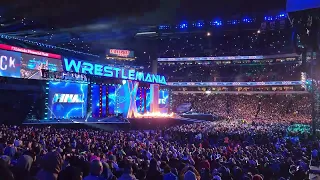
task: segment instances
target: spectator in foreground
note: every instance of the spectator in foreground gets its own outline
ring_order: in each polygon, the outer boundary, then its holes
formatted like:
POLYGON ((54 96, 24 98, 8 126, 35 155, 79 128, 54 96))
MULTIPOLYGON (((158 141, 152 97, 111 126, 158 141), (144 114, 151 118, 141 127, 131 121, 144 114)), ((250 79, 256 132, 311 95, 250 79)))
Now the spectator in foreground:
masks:
POLYGON ((29 180, 33 179, 30 173, 30 170, 33 162, 33 158, 28 155, 22 155, 18 160, 16 165, 14 166, 13 170, 14 176, 16 180, 29 180))
POLYGON ((103 170, 103 166, 101 162, 99 161, 101 160, 94 160, 91 162, 90 169, 90 175, 87 176, 83 179, 86 180, 103 180, 105 179, 101 177, 103 170))
POLYGON ((57 152, 52 152, 47 154, 46 154, 41 161, 41 165, 40 165, 42 169, 37 173, 37 176, 38 180, 56 180, 58 179, 58 175, 61 170, 62 165, 63 161, 61 155, 57 152))
POLYGON ((132 167, 130 164, 126 164, 123 170, 123 173, 121 177, 117 179, 120 180, 137 180, 136 177, 131 173, 133 172, 132 167))
POLYGON ((80 169, 72 166, 68 166, 67 168, 63 170, 59 173, 58 180, 82 180, 82 172, 79 170, 80 169))

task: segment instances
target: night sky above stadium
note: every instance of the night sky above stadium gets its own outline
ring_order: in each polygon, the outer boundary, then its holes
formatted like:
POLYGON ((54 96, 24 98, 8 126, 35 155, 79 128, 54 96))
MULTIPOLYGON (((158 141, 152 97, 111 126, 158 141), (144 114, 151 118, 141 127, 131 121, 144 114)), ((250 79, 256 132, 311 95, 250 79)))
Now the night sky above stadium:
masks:
POLYGON ((244 0, 173 0, 137 0, 139 1, 125 0, 100 1, 94 0, 72 0, 68 1, 64 0, 20 0, 10 1, 6 0, 1 2, 0 15, 1 34, 23 38, 30 40, 68 48, 91 53, 95 53, 98 48, 101 51, 106 48, 117 48, 126 47, 130 48, 130 41, 137 32, 142 29, 148 29, 164 23, 178 23, 184 20, 190 20, 209 19, 217 17, 240 15, 251 15, 258 12, 267 12, 270 10, 284 10, 285 4, 285 0, 270 0, 266 1, 244 0))

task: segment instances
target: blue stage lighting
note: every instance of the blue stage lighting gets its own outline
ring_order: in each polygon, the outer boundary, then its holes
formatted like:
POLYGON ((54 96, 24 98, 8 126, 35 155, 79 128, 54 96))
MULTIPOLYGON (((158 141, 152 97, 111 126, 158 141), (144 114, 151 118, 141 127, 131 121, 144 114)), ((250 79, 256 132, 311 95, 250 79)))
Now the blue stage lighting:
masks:
POLYGON ((281 18, 287 17, 286 16, 286 14, 284 13, 282 13, 278 16, 281 18))
POLYGON ((168 25, 160 25, 159 28, 159 29, 163 30, 161 29, 169 29, 171 27, 168 25))
POLYGON ((252 23, 253 21, 253 19, 249 18, 244 18, 242 21, 245 23, 252 23))
POLYGON ((179 27, 181 28, 179 29, 184 29, 188 27, 187 23, 183 23, 182 24, 181 23, 179 27))
POLYGON ((264 18, 266 19, 264 20, 271 21, 274 19, 272 16, 268 16, 264 18))
POLYGON ((239 23, 238 22, 237 20, 232 20, 232 24, 234 25, 239 23))
POLYGON ((210 24, 210 25, 215 26, 222 26, 222 21, 220 20, 213 20, 215 21, 211 21, 210 24))
POLYGON ((198 21, 197 23, 197 27, 203 27, 204 26, 204 22, 202 21, 198 21))

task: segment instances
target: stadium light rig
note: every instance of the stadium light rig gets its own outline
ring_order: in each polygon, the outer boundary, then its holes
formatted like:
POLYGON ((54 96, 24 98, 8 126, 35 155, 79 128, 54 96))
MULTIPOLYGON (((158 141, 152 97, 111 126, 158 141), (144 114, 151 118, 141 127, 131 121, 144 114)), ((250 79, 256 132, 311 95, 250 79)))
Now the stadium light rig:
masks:
POLYGON ((211 21, 210 24, 212 26, 222 26, 222 21, 220 20, 213 20, 215 21, 211 21))

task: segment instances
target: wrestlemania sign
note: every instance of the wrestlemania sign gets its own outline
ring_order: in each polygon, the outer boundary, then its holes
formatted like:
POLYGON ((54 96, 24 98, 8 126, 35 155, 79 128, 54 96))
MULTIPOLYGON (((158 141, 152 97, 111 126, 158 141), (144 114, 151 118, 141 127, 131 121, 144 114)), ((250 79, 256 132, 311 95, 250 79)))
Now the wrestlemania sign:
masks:
POLYGON ((128 69, 119 67, 115 67, 96 63, 64 58, 63 61, 64 70, 68 72, 74 72, 83 74, 87 74, 106 77, 123 79, 140 81, 144 82, 161 84, 166 85, 167 83, 165 77, 160 75, 153 74, 141 72, 137 71, 133 69, 128 69))

